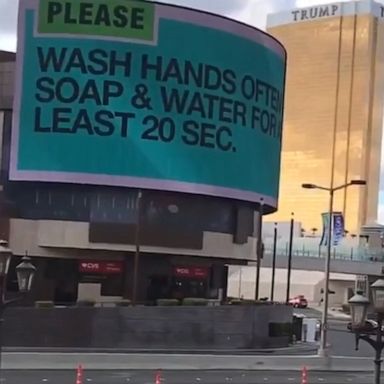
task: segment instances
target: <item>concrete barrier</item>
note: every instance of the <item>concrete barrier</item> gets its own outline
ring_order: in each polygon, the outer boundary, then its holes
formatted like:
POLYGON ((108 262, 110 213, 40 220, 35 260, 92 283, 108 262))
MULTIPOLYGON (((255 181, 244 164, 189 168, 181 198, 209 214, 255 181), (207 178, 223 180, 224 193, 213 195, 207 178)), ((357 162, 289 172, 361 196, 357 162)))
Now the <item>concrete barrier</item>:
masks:
POLYGON ((3 338, 3 345, 7 347, 44 348, 78 348, 94 350, 100 349, 135 350, 143 349, 152 350, 245 350, 265 348, 279 348, 288 346, 290 325, 292 321, 292 307, 278 304, 274 305, 261 304, 259 305, 242 305, 201 307, 197 306, 159 307, 75 308, 11 308, 6 311, 3 338))

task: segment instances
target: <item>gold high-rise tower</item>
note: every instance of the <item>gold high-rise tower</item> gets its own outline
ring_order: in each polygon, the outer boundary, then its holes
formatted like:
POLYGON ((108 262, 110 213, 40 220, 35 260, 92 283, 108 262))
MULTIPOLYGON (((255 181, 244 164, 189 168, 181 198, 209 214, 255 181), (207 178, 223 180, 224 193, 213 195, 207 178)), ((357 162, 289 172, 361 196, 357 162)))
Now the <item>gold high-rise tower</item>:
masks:
POLYGON ((288 11, 268 16, 267 31, 284 44, 288 53, 288 59, 279 208, 277 213, 267 220, 286 221, 294 211, 296 220, 301 222, 308 232, 313 228, 321 229, 321 213, 328 211, 329 196, 322 190, 305 190, 301 188, 301 183, 311 183, 327 187, 341 185, 352 179, 363 179, 367 181, 367 187, 350 187, 335 193, 334 211, 344 212, 346 229, 353 233, 358 233, 362 225, 377 221, 377 215, 380 175, 380 164, 383 121, 384 83, 384 7, 374 2, 367 0, 332 4, 288 11))

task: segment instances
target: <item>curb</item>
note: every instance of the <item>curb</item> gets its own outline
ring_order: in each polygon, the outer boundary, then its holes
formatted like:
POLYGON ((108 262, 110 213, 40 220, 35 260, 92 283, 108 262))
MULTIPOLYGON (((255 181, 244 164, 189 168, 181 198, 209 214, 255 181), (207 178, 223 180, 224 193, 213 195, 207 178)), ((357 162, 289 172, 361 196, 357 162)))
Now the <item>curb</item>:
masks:
POLYGON ((299 371, 305 366, 308 370, 321 371, 342 371, 357 372, 372 371, 373 363, 371 359, 365 358, 342 357, 322 358, 315 356, 257 356, 233 355, 229 356, 217 355, 191 355, 185 354, 181 355, 147 354, 119 354, 91 353, 87 354, 73 353, 11 353, 3 353, 3 369, 8 370, 75 370, 80 363, 86 370, 154 370, 158 369, 167 370, 264 370, 299 371))

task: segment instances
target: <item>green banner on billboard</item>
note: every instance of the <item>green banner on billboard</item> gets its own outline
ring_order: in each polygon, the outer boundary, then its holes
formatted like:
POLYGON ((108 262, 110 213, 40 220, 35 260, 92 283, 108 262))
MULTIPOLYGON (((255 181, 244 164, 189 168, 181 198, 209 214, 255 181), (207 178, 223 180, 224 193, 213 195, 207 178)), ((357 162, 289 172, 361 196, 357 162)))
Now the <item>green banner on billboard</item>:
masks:
POLYGON ((113 0, 72 1, 64 0, 40 0, 39 8, 38 27, 38 32, 44 34, 64 34, 98 36, 106 36, 120 38, 129 38, 141 40, 153 40, 154 24, 154 4, 141 1, 113 0))

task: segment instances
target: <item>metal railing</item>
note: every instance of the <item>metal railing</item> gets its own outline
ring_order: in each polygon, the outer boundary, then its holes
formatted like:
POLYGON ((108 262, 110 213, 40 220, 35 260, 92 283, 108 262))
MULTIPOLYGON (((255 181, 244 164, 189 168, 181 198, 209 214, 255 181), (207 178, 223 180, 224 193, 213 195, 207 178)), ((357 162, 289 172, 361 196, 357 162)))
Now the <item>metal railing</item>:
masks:
MULTIPOLYGON (((345 242, 332 248, 332 259, 372 262, 384 262, 384 249, 369 249, 366 247, 357 245, 350 242, 345 242)), ((296 238, 293 240, 292 253, 294 257, 303 257, 324 258, 326 255, 326 247, 320 246, 320 239, 296 238)), ((289 242, 286 238, 277 240, 277 257, 281 256, 288 257, 289 242)), ((273 239, 269 238, 264 239, 265 252, 268 254, 272 253, 273 249, 273 239)))

